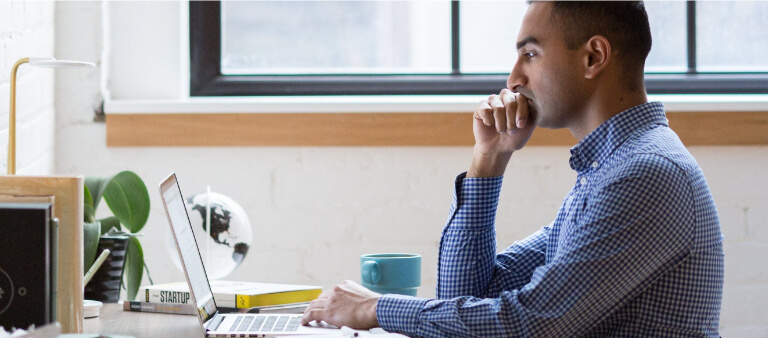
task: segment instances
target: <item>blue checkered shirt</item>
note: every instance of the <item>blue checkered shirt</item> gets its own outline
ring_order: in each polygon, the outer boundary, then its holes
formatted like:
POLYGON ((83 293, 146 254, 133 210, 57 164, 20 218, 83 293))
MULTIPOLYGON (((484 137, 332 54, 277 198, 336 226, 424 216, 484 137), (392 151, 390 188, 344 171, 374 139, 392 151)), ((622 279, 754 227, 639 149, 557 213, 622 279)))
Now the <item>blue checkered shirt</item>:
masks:
POLYGON ((557 337, 717 337, 724 273, 722 237, 715 205, 701 169, 668 125, 662 103, 653 102, 638 106, 613 116, 571 149, 570 165, 577 173, 576 184, 564 200, 554 222, 497 254, 494 222, 502 178, 466 178, 464 173, 456 179, 454 201, 441 241, 438 268, 437 300, 395 295, 383 295, 377 303, 378 321, 383 329, 412 336, 557 337))

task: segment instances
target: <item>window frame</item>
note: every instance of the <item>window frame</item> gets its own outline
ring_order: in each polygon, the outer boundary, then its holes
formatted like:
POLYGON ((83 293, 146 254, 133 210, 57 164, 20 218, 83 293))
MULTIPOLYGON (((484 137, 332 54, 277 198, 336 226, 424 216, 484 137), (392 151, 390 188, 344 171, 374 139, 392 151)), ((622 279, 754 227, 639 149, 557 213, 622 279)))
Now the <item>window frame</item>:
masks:
MULTIPOLYGON (((189 1, 190 51, 190 96, 284 96, 307 95, 311 96, 326 95, 465 95, 494 93, 505 87, 507 75, 497 74, 462 74, 459 70, 460 61, 459 20, 459 1, 453 0, 451 4, 452 20, 452 74, 406 75, 255 75, 223 75, 221 71, 221 1, 189 1)), ((695 1, 687 1, 688 73, 646 73, 646 90, 650 94, 768 94, 768 72, 752 73, 696 73, 696 26, 695 1)))

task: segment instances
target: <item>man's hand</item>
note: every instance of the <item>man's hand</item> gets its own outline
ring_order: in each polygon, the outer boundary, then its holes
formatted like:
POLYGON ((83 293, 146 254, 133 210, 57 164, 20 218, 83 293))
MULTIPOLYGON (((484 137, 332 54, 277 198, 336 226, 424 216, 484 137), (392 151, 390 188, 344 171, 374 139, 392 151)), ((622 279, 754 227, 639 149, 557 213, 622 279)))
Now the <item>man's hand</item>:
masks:
POLYGON ((355 329, 367 329, 379 326, 376 314, 376 307, 380 294, 373 292, 362 286, 352 281, 347 280, 331 289, 324 292, 315 300, 311 302, 305 311, 302 320, 302 325, 306 325, 312 321, 324 321, 329 324, 340 327, 345 326, 355 329))
POLYGON ((513 152, 523 148, 531 136, 535 126, 529 108, 527 98, 521 94, 516 94, 507 89, 503 89, 499 95, 492 95, 486 100, 480 101, 474 113, 474 119, 473 130, 476 141, 472 165, 466 177, 490 177, 503 175, 506 166, 513 152))

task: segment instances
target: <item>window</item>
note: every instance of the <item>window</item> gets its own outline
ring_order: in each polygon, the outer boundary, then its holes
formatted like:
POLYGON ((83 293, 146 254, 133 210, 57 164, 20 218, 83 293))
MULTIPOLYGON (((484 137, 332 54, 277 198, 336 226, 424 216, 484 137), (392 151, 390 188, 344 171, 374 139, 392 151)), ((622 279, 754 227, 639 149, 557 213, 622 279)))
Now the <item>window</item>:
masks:
POLYGON ((257 2, 238 1, 234 2, 223 2, 221 8, 222 44, 222 75, 308 75, 373 74, 442 74, 451 72, 451 38, 449 33, 451 28, 450 3, 434 1, 316 1, 304 2, 282 1, 261 1, 257 2), (430 16, 432 20, 418 20, 430 16))
MULTIPOLYGON (((503 87, 517 55, 514 44, 526 5, 521 1, 230 1, 222 2, 192 1, 190 5, 191 96, 263 95, 401 95, 424 94, 484 94, 496 92, 503 87)), ((768 2, 716 2, 647 1, 646 6, 650 18, 654 44, 646 65, 646 85, 649 93, 768 93, 768 59, 761 56, 768 52, 768 2)))

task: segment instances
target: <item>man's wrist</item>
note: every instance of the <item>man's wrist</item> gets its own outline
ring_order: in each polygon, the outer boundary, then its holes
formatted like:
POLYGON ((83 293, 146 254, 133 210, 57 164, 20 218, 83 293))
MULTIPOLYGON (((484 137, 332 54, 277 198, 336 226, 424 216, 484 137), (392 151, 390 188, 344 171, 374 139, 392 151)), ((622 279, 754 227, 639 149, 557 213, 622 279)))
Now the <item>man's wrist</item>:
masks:
POLYGON ((472 163, 466 175, 467 178, 492 177, 496 177, 503 176, 507 165, 513 153, 514 152, 488 153, 483 152, 475 148, 473 155, 472 163))
POLYGON ((377 306, 378 302, 381 297, 380 296, 368 300, 368 312, 367 310, 368 315, 367 318, 371 321, 368 323, 368 327, 379 327, 380 325, 378 320, 377 311, 377 306))

